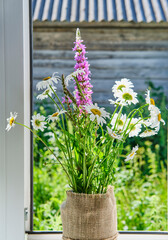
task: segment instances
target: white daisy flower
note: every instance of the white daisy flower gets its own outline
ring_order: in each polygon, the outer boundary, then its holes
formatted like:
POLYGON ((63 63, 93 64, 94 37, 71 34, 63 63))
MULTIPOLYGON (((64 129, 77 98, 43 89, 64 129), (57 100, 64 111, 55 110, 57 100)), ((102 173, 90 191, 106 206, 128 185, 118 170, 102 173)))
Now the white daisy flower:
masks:
POLYGON ((111 99, 107 100, 111 103, 109 104, 116 105, 121 105, 119 101, 117 100, 115 100, 115 101, 111 99))
POLYGON ((130 154, 128 155, 127 156, 125 160, 126 161, 131 160, 129 159, 133 159, 136 154, 137 151, 139 147, 138 145, 134 147, 133 148, 130 154))
POLYGON ((157 134, 157 132, 153 130, 149 129, 147 130, 146 130, 139 135, 141 137, 147 137, 152 136, 157 134))
POLYGON ((116 130, 124 130, 123 127, 126 121, 126 114, 121 114, 120 118, 117 120, 118 117, 118 115, 119 114, 115 113, 113 118, 111 122, 112 127, 113 129, 116 124, 116 130), (116 120, 117 121, 117 125, 116 122, 116 120))
POLYGON ((77 77, 78 74, 82 75, 80 74, 85 74, 85 73, 84 69, 77 69, 77 70, 69 75, 65 78, 65 85, 68 86, 69 85, 69 81, 72 80, 74 80, 74 77, 77 77))
POLYGON ((38 90, 43 89, 49 88, 50 86, 54 86, 54 82, 56 85, 58 82, 59 79, 60 81, 60 77, 56 75, 58 73, 56 72, 54 73, 53 74, 51 78, 50 76, 45 78, 41 81, 37 83, 36 87, 38 90))
POLYGON ((132 82, 128 79, 126 78, 124 78, 119 81, 115 81, 115 84, 112 88, 112 92, 114 92, 114 97, 117 97, 117 92, 119 91, 123 91, 124 88, 129 88, 127 89, 131 88, 135 87, 134 86, 132 82))
POLYGON ((58 111, 54 113, 51 115, 49 115, 48 120, 49 122, 51 120, 53 122, 59 118, 59 114, 60 115, 68 111, 63 110, 59 110, 61 111, 58 111))
POLYGON ((121 103, 120 104, 124 106, 129 105, 131 105, 131 103, 135 104, 138 103, 137 97, 137 93, 132 90, 133 89, 127 88, 123 88, 123 90, 122 91, 118 91, 116 94, 116 97, 118 97, 117 101, 121 103))
POLYGON ((115 139, 117 139, 121 141, 122 140, 122 136, 118 135, 113 131, 112 132, 112 128, 111 130, 107 125, 108 134, 111 135, 109 136, 115 139))
MULTIPOLYGON (((37 98, 38 99, 42 100, 48 98, 48 94, 50 96, 52 96, 53 92, 51 88, 47 88, 44 92, 38 95, 37 98)), ((53 87, 52 87, 54 91, 57 89, 54 85, 53 87)))
POLYGON ((111 103, 109 104, 116 105, 116 101, 115 101, 111 99, 107 100, 111 103))
POLYGON ((148 128, 151 124, 151 122, 149 120, 150 118, 146 120, 142 120, 141 123, 141 124, 145 125, 145 128, 147 126, 148 128))
POLYGON ((149 109, 150 110, 154 105, 155 107, 155 103, 154 99, 150 98, 150 92, 147 88, 146 92, 145 96, 146 95, 145 101, 146 99, 146 103, 149 104, 148 110, 149 109))
POLYGON ((15 112, 14 111, 14 115, 11 111, 10 113, 10 117, 8 118, 7 119, 8 124, 7 125, 6 130, 8 131, 13 127, 15 126, 15 120, 18 114, 15 112))
POLYGON ((165 121, 161 118, 161 113, 158 107, 155 106, 154 105, 150 111, 150 114, 151 116, 149 120, 148 119, 149 125, 151 128, 155 128, 156 131, 159 131, 160 127, 160 122, 164 123, 162 124, 165 125, 165 121))
POLYGON ((138 136, 138 135, 141 131, 141 124, 139 123, 137 123, 139 119, 137 118, 133 118, 130 123, 129 125, 129 129, 128 129, 127 133, 129 133, 129 137, 138 136))
POLYGON ((47 127, 44 125, 48 124, 45 122, 45 117, 41 115, 38 113, 37 115, 33 115, 32 118, 31 123, 32 121, 32 125, 35 130, 39 130, 39 128, 42 132, 43 131, 45 130, 43 129, 47 127))
POLYGON ((109 118, 109 113, 108 113, 103 109, 105 108, 100 108, 96 105, 98 104, 96 102, 94 106, 94 104, 85 106, 86 111, 90 114, 90 117, 91 121, 94 121, 96 117, 97 121, 97 123, 103 125, 103 123, 107 123, 106 122, 104 118, 107 118, 105 117, 109 118))

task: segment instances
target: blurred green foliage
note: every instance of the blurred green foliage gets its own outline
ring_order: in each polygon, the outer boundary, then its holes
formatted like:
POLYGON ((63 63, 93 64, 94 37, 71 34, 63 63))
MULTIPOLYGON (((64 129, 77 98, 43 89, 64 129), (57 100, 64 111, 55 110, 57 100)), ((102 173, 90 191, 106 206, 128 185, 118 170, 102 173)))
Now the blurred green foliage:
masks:
MULTIPOLYGON (((117 201, 118 223, 118 230, 149 230, 158 231, 156 230, 164 231, 168 230, 167 221, 167 192, 166 169, 162 163, 161 165, 161 169, 158 173, 157 167, 158 163, 157 154, 158 150, 158 145, 155 145, 156 151, 154 154, 151 150, 152 142, 148 141, 144 141, 144 146, 139 149, 137 154, 134 159, 125 165, 119 167, 116 172, 115 194, 117 201), (144 171, 142 170, 147 168, 149 171, 144 171), (147 159, 148 165, 145 163, 147 162, 143 159, 147 159)), ((128 150, 130 147, 128 145, 128 150)))
MULTIPOLYGON (((118 226, 118 230, 129 230, 168 231, 167 206, 167 150, 166 146, 167 132, 167 125, 162 126, 158 135, 148 138, 130 138, 127 146, 125 149, 125 153, 130 152, 131 148, 137 144, 140 146, 137 154, 135 158, 129 162, 124 163, 124 156, 121 156, 121 160, 117 164, 115 185, 115 194, 117 202, 118 226)), ((60 205, 66 198, 66 190, 68 190, 67 180, 65 175, 61 168, 55 161, 48 151, 39 141, 35 136, 34 139, 34 185, 34 230, 62 230, 60 214, 60 205)), ((149 86, 152 96, 155 100, 156 104, 161 110, 163 119, 167 122, 167 110, 166 108, 167 100, 161 87, 156 88, 150 81, 149 86)), ((60 156, 62 155, 60 151, 55 144, 54 139, 49 129, 48 129, 43 132, 40 132, 40 136, 45 139, 46 143, 60 156)), ((43 107, 39 105, 38 110, 41 114, 46 115, 46 111, 43 107)), ((144 100, 144 93, 139 96, 142 105, 144 100)), ((47 114, 53 113, 51 108, 47 107, 47 114)))

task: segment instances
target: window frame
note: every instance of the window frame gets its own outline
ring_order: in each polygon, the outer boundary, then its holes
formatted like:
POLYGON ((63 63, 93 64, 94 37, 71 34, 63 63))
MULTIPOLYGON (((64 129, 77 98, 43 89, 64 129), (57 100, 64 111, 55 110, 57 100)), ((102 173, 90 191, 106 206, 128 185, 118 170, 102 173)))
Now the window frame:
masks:
MULTIPOLYGON (((28 213, 28 228, 24 230, 30 230, 32 233, 33 229, 33 135, 34 134, 30 133, 30 160, 29 164, 30 168, 29 175, 29 184, 30 189, 27 189, 30 195, 29 196, 29 202, 30 210, 28 213)), ((29 3, 29 28, 30 36, 29 34, 30 50, 30 116, 34 115, 33 114, 33 24, 32 13, 33 9, 32 8, 32 0, 30 0, 29 3)), ((32 129, 32 126, 29 127, 32 129)))
MULTIPOLYGON (((167 238, 168 232, 161 232, 163 233, 155 232, 137 231, 133 232, 129 231, 119 231, 119 235, 118 240, 135 240, 135 238, 138 240, 167 240, 167 238)), ((31 233, 27 234, 27 236, 26 240, 61 240, 62 238, 62 233, 56 232, 33 232, 35 233, 31 233)))
POLYGON ((17 126, 9 132, 5 131, 6 125, 7 125, 6 118, 9 118, 11 112, 18 112, 18 121, 29 125, 30 107, 29 101, 30 99, 29 92, 30 88, 29 83, 30 64, 29 59, 30 52, 29 43, 29 15, 27 10, 28 8, 29 0, 8 0, 10 1, 0 0, 0 64, 1 80, 0 95, 1 99, 0 104, 1 113, 0 124, 0 153, 1 151, 0 161, 0 233, 3 240, 23 240, 25 234, 24 215, 25 193, 25 177, 27 170, 25 167, 28 162, 29 165, 29 156, 30 152, 29 147, 29 131, 21 127, 17 126))

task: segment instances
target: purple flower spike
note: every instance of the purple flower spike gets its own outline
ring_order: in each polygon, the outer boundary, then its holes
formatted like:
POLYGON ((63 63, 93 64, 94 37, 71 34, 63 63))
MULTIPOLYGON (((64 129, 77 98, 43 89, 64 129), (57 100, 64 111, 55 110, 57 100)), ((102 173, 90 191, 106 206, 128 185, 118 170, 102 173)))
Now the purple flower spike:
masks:
POLYGON ((90 77, 89 77, 91 73, 90 74, 89 67, 90 65, 88 64, 87 57, 85 57, 86 52, 85 48, 86 49, 85 45, 83 44, 83 40, 81 40, 80 32, 79 28, 77 28, 76 33, 76 40, 75 45, 73 49, 73 51, 76 51, 74 59, 76 62, 75 66, 74 67, 75 71, 79 69, 83 69, 85 73, 82 73, 77 75, 77 79, 82 90, 83 96, 84 94, 85 99, 83 98, 76 85, 74 93, 77 103, 78 107, 80 108, 80 112, 82 112, 84 110, 83 106, 86 105, 91 105, 92 103, 92 98, 91 96, 93 92, 91 90, 93 86, 90 83, 90 77))

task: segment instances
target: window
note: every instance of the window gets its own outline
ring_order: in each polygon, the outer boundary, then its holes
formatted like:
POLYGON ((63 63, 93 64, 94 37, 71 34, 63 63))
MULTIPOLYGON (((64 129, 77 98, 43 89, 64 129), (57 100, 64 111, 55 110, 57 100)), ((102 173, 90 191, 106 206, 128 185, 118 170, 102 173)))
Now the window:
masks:
MULTIPOLYGON (((94 4, 91 8, 91 3, 85 5, 85 15, 80 12, 83 5, 81 4, 80 9, 74 4, 72 13, 69 2, 66 14, 64 8, 67 4, 65 3, 54 9, 54 4, 49 5, 37 6, 36 1, 33 1, 33 6, 34 32, 34 85, 41 79, 46 76, 50 75, 59 68, 59 73, 69 74, 73 68, 73 54, 70 50, 73 46, 72 42, 68 39, 74 39, 75 28, 81 26, 82 36, 89 50, 88 56, 93 79, 92 82, 94 86, 94 101, 104 106, 109 107, 106 100, 112 97, 111 92, 111 87, 115 81, 123 77, 130 78, 133 82, 137 91, 140 92, 148 87, 144 82, 152 79, 151 87, 154 94, 160 97, 168 94, 158 87, 161 85, 167 86, 167 43, 165 46, 163 39, 157 37, 162 36, 164 25, 159 24, 147 24, 148 20, 152 19, 156 21, 153 14, 149 18, 149 0, 146 5, 140 1, 144 10, 135 4, 133 20, 139 22, 139 24, 131 24, 128 9, 129 5, 124 6, 124 1, 113 1, 113 7, 107 0, 107 5, 114 8, 113 15, 109 16, 107 13, 102 13, 98 5, 98 14, 94 4), (119 23, 106 23, 109 19, 110 16, 112 21, 121 19, 127 22, 119 23), (99 21, 97 22, 87 23, 88 19, 99 21), (83 19, 87 20, 85 24, 81 23, 83 19), (117 11, 115 3, 119 9, 124 11, 117 11), (142 18, 146 23, 140 24, 142 18), (76 20, 80 23, 71 23, 76 20), (99 23, 103 19, 105 23, 99 23), (58 23, 52 22, 57 19, 58 23), (163 68, 160 72, 161 65, 163 68)), ((158 229, 167 230, 166 214, 166 166, 167 162, 166 157, 166 133, 163 141, 162 150, 158 150, 159 145, 144 140, 144 144, 139 143, 142 151, 134 166, 120 168, 121 172, 118 181, 118 186, 123 190, 117 191, 119 199, 123 199, 129 194, 129 204, 127 208, 119 201, 118 214, 120 230, 148 230, 153 231, 158 229), (158 204, 161 200, 160 195, 164 191, 164 201, 163 205, 158 204), (128 178, 132 185, 133 192, 129 193, 128 178), (159 151, 163 154, 158 162, 157 151, 159 151), (153 188, 158 192, 157 196, 154 195, 153 188), (138 180, 134 182, 135 174, 138 180), (147 165, 148 171, 143 170, 147 165), (159 186, 159 194, 156 186, 159 186), (142 176, 144 172, 147 176, 142 176), (159 179, 163 179, 162 183, 159 179), (134 206, 134 210, 130 209, 134 206)), ((48 215, 52 210, 52 204, 58 211, 60 202, 50 201, 49 198, 57 199, 56 192, 38 206, 35 204, 34 219, 34 226, 36 230, 49 230, 56 229, 60 230, 59 221, 54 227, 49 224, 47 229, 45 222, 54 221, 54 217, 48 215), (45 212, 47 216, 46 219, 42 218, 45 212)), ((35 150, 35 164, 34 168, 35 184, 35 192, 39 193, 40 186, 42 185, 42 180, 38 179, 39 172, 38 161, 40 155, 35 150)), ((47 187, 48 175, 45 174, 48 170, 42 167, 41 169, 46 189, 47 187)), ((47 101, 44 108, 50 111, 50 106, 47 101)), ((34 98, 36 108, 40 107, 39 102, 34 98)), ((65 196, 59 192, 58 195, 65 199, 65 196)), ((53 183, 60 178, 55 176, 53 183)), ((50 192, 50 187, 46 193, 47 196, 50 192)), ((61 181, 65 186, 67 182, 61 181)), ((152 10, 156 7, 153 3, 152 10)), ((160 130, 165 132, 167 128, 160 130)), ((162 13, 164 17, 165 8, 162 13)))
MULTIPOLYGON (((1 113, 4 118, 0 118, 1 123, 0 146, 1 150, 0 165, 0 223, 1 235, 4 240, 16 239, 21 240, 24 238, 24 217, 23 210, 27 207, 30 214, 30 197, 28 193, 30 186, 29 180, 30 176, 29 173, 30 165, 29 158, 30 150, 29 139, 30 137, 28 132, 22 128, 17 127, 17 136, 15 133, 11 132, 7 134, 4 130, 6 123, 6 119, 10 111, 17 111, 22 122, 29 124, 28 121, 30 113, 29 80, 30 71, 29 60, 29 39, 30 41, 29 22, 28 1, 7 1, 4 0, 0 2, 0 48, 1 52, 0 59, 0 70, 2 79, 0 91, 1 101, 1 113), (24 182, 26 183, 25 192, 24 191, 24 182)), ((30 221, 25 218, 26 226, 25 226, 29 233, 27 237, 29 240, 38 239, 60 239, 60 234, 46 233, 36 234, 31 231, 30 221)), ((143 239, 145 234, 146 239, 167 239, 167 232, 156 235, 150 235, 147 233, 143 233, 143 235, 136 235, 136 238, 143 239)), ((135 238, 135 235, 127 235, 128 233, 120 235, 119 239, 122 240, 131 239, 135 238)), ((164 74, 166 71, 166 67, 164 67, 164 74)), ((41 1, 47 3, 48 1, 41 1)))

